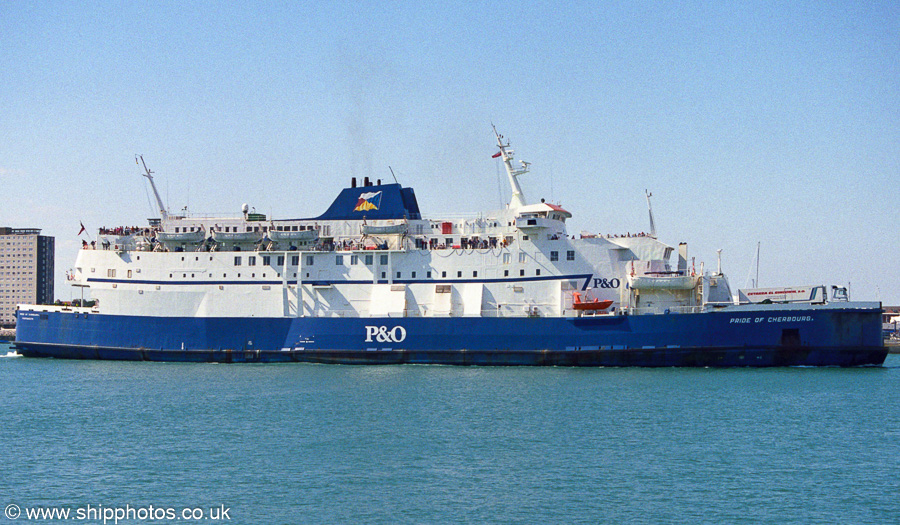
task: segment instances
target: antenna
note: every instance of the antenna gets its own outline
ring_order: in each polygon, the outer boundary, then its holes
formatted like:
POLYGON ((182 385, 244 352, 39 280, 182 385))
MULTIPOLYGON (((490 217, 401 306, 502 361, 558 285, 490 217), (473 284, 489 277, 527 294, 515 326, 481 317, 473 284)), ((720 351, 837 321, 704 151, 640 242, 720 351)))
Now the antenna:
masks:
POLYGON ((755 287, 759 287, 759 266, 760 244, 761 244, 758 240, 757 250, 756 263, 756 274, 755 287))
POLYGON ((399 184, 395 175, 391 167, 389 166, 388 166, 393 178, 394 178, 395 182, 395 183, 399 184))
POLYGON ((528 172, 530 163, 520 160, 521 168, 513 168, 512 163, 514 156, 514 151, 510 149, 506 149, 510 146, 508 141, 504 144, 504 137, 497 132, 496 127, 491 123, 500 151, 496 156, 501 156, 505 165, 509 181, 512 191, 509 206, 511 210, 524 206, 526 204, 521 187, 518 182, 517 177, 528 172))
POLYGON ((645 193, 648 205, 649 216, 650 222, 650 233, 652 238, 656 239, 657 237, 654 218, 651 204, 650 197, 652 197, 652 193, 645 189, 645 193))
POLYGON ((144 168, 145 173, 141 174, 149 180, 157 202, 161 216, 162 221, 167 220, 168 215, 166 210, 166 206, 164 205, 156 187, 152 175, 153 172, 147 168, 142 155, 135 155, 136 165, 139 158, 144 168))

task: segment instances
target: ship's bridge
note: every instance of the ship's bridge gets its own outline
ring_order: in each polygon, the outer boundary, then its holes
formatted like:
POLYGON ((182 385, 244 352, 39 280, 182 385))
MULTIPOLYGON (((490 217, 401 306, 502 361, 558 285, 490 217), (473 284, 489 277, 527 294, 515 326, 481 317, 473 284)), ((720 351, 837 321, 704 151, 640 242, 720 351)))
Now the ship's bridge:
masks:
POLYGON ((532 230, 559 227, 563 226, 566 219, 572 217, 571 213, 559 206, 544 202, 528 205, 518 208, 516 218, 516 228, 523 230, 532 230))

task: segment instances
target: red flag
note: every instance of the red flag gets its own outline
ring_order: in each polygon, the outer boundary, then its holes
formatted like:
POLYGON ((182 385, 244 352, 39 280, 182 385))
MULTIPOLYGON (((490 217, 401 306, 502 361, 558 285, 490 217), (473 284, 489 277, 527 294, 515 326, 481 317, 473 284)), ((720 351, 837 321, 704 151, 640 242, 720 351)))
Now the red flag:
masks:
POLYGON ((492 155, 491 159, 492 158, 497 158, 501 156, 501 152, 497 152, 496 154, 492 155))
POLYGON ((80 236, 85 230, 85 226, 84 228, 83 222, 80 222, 81 229, 80 230, 78 234, 80 236))

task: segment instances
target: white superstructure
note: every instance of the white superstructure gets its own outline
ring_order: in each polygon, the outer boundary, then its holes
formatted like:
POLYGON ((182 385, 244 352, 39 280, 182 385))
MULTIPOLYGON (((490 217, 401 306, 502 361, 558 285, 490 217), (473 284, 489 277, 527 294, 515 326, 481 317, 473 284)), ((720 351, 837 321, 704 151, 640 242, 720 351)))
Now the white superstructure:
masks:
POLYGON ((395 184, 363 184, 345 189, 324 215, 307 219, 275 220, 244 209, 235 217, 193 217, 167 213, 157 193, 150 170, 144 169, 159 203, 161 218, 142 228, 119 228, 101 231, 99 243, 85 246, 79 253, 71 281, 98 302, 97 311, 109 314, 188 317, 301 317, 436 316, 543 317, 694 312, 710 305, 732 302, 727 280, 721 273, 701 275, 688 265, 686 244, 679 247, 677 265, 668 263, 676 249, 658 241, 654 234, 613 236, 569 235, 565 223, 573 215, 558 205, 544 202, 528 203, 517 178, 528 171, 528 162, 514 163, 514 153, 495 130, 498 147, 513 193, 507 208, 475 216, 422 218, 412 190, 395 184), (593 308, 582 303, 613 301, 607 308, 593 308))

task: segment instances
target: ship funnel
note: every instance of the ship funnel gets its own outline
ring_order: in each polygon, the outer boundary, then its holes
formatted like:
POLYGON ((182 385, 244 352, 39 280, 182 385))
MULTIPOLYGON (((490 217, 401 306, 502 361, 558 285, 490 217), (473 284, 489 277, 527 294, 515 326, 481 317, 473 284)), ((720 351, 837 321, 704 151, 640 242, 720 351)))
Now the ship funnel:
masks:
POLYGON ((357 186, 357 182, 356 177, 351 177, 351 188, 356 188, 357 186))

